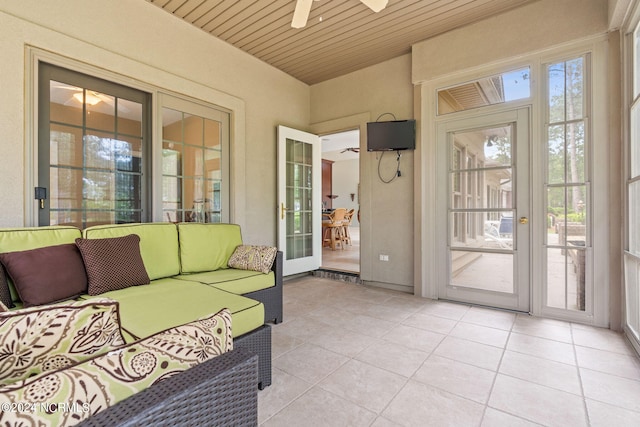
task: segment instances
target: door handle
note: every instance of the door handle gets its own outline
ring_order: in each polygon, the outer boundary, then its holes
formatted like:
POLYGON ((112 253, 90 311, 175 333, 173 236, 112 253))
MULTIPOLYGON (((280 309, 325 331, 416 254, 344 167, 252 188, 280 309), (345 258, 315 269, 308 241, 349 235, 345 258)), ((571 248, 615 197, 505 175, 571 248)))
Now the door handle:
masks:
POLYGON ((288 209, 285 206, 283 202, 281 204, 281 219, 284 220, 285 218, 285 213, 288 209))
POLYGON ((528 220, 529 221, 527 217, 520 217, 519 222, 524 225, 524 224, 528 224, 528 220))

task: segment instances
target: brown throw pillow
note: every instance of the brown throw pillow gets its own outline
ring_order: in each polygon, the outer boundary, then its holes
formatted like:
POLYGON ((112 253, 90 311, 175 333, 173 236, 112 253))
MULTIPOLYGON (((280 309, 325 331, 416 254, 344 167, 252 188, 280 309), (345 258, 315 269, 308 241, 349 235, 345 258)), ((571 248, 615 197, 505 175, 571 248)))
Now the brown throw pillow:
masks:
POLYGON ((19 296, 25 307, 36 306, 71 299, 87 291, 87 278, 81 256, 76 246, 72 244, 64 244, 23 251, 11 252, 0 254, 0 260, 14 284, 19 296))
POLYGON ((239 269, 256 271, 268 274, 270 271, 277 254, 277 248, 268 246, 242 245, 238 245, 228 261, 228 267, 239 269))
POLYGON ((9 308, 13 308, 14 306, 12 299, 6 274, 4 267, 0 263, 0 301, 5 307, 9 308))
POLYGON ((98 295, 106 292, 139 285, 149 284, 150 280, 144 265, 140 252, 140 236, 132 234, 122 237, 98 239, 76 239, 76 243, 84 261, 88 279, 88 295, 98 295))

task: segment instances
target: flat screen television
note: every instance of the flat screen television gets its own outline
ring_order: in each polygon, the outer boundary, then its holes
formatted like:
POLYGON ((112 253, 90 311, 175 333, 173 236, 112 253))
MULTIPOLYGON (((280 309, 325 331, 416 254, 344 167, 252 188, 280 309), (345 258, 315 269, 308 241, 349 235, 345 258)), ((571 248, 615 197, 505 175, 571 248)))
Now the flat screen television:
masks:
POLYGON ((395 120, 397 121, 374 122, 367 123, 367 151, 387 151, 415 149, 415 120, 395 120))

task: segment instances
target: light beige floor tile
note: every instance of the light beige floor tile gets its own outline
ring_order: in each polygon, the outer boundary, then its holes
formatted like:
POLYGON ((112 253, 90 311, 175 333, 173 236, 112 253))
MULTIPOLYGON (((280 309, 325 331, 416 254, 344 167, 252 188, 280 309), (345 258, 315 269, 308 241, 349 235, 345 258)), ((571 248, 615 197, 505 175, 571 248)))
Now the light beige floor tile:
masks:
POLYGON ((443 427, 450 426, 455 427, 478 426, 481 420, 483 412, 483 405, 471 401, 433 387, 414 381, 409 381, 383 413, 384 417, 403 426, 412 426, 425 427, 432 426, 443 427))
POLYGON ((575 365, 575 358, 573 346, 570 344, 522 334, 515 333, 511 333, 507 346, 508 350, 519 352, 567 364, 575 365))
POLYGON ((453 337, 446 337, 434 352, 435 355, 451 359, 476 366, 482 368, 497 371, 502 356, 503 350, 499 348, 466 340, 453 337))
POLYGON ((454 328, 458 321, 445 318, 422 313, 415 313, 401 323, 405 325, 410 326, 443 334, 448 334, 454 328))
POLYGON ((258 392, 258 422, 262 423, 275 414, 301 395, 311 387, 311 384, 277 369, 272 369, 272 384, 268 387, 258 392))
POLYGON ((297 377, 312 384, 317 383, 350 359, 347 357, 324 349, 318 346, 307 343, 279 357, 272 362, 274 367, 297 377))
POLYGON ((263 426, 270 427, 313 426, 333 427, 358 426, 368 426, 376 419, 376 414, 322 389, 314 387, 264 423, 263 426))
POLYGON ((378 414, 382 411, 407 382, 407 378, 373 366, 356 360, 351 360, 339 368, 317 385, 321 388, 378 414))
POLYGON ((635 355, 634 351, 622 333, 602 328, 588 327, 580 326, 582 327, 572 327, 572 329, 574 344, 582 346, 588 347, 630 355, 635 355))
POLYGON ((612 426, 619 427, 635 427, 640 426, 640 412, 632 411, 589 399, 586 399, 587 409, 591 427, 608 427, 612 426))
POLYGON ((489 327, 510 331, 515 321, 515 314, 502 311, 476 307, 471 307, 467 313, 463 316, 461 320, 468 323, 471 323, 489 327))
POLYGON ((336 353, 344 355, 349 357, 353 357, 373 343, 377 339, 350 331, 344 328, 334 327, 331 331, 317 334, 313 340, 314 344, 336 353))
POLYGON ((317 319, 322 322, 334 326, 350 330, 354 332, 373 337, 380 337, 388 332, 398 324, 395 322, 391 322, 360 314, 353 313, 336 307, 326 307, 314 311, 308 314, 309 318, 317 319))
POLYGON ((403 325, 399 325, 383 336, 383 339, 418 350, 429 353, 438 346, 445 336, 445 335, 408 326, 403 325))
POLYGON ((534 427, 541 425, 495 409, 488 407, 485 412, 482 422, 481 427, 534 427))
POLYGON ((513 414, 531 421, 546 425, 567 426, 587 426, 587 419, 584 402, 582 397, 518 379, 498 374, 489 402, 489 406, 508 413, 513 414))
POLYGON ((408 378, 413 375, 428 357, 429 353, 414 349, 389 341, 383 339, 379 339, 355 357, 358 360, 365 362, 382 369, 393 372, 408 378))
POLYGON ((273 326, 273 333, 282 334, 308 342, 312 342, 317 335, 330 332, 333 328, 332 326, 321 322, 316 319, 312 319, 307 317, 299 317, 289 321, 285 322, 281 324, 273 326))
POLYGON ((483 404, 487 402, 493 383, 495 376, 495 372, 434 355, 431 355, 411 379, 418 381, 483 404))
POLYGON ((502 360, 499 371, 500 373, 538 384, 579 395, 581 395, 582 391, 577 367, 575 366, 549 360, 521 353, 510 351, 506 351, 502 360))
POLYGON ((632 380, 583 368, 580 368, 580 373, 582 380, 585 397, 595 400, 638 412, 640 412, 640 381, 632 380))
POLYGON ((272 328, 272 359, 274 359, 289 351, 290 351, 304 343, 304 341, 279 332, 272 328))
POLYGON ((510 333, 504 330, 463 322, 464 320, 458 323, 448 335, 472 341, 497 347, 504 348, 510 333))
POLYGON ((374 422, 371 426, 372 427, 401 427, 401 424, 396 423, 387 419, 383 417, 379 416, 374 422))
POLYGON ((518 315, 512 329, 512 332, 534 336, 567 343, 573 343, 570 325, 569 323, 546 319, 535 318, 530 316, 518 315))
POLYGON ((575 346, 578 364, 581 367, 631 379, 640 380, 640 360, 637 356, 633 356, 607 351, 600 350, 587 347, 575 346))
POLYGON ((453 320, 459 320, 469 311, 470 307, 466 305, 439 301, 435 301, 430 304, 426 305, 421 311, 421 313, 427 314, 435 316, 442 317, 453 320))

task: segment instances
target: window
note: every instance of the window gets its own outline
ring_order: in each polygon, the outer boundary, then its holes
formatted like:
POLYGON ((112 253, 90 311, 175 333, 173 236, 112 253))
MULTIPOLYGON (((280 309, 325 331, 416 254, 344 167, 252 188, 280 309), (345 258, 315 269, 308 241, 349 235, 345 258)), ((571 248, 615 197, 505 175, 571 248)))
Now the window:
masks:
POLYGON ((229 114, 211 107, 189 102, 184 100, 164 95, 162 101, 162 207, 164 220, 174 222, 225 222, 229 220, 229 169, 228 165, 229 129, 229 114))
POLYGON ((586 250, 590 246, 588 220, 590 214, 587 159, 588 150, 587 119, 587 70, 590 56, 586 55, 563 61, 547 64, 545 74, 548 88, 546 96, 547 112, 546 122, 547 146, 546 205, 549 219, 546 237, 546 306, 564 310, 586 311, 587 307, 587 272, 590 268, 586 250))
POLYGON ((625 272, 625 328, 635 343, 640 346, 640 24, 638 24, 632 34, 632 76, 633 87, 629 94, 630 105, 629 122, 629 140, 627 148, 628 158, 626 187, 627 193, 627 219, 626 236, 627 244, 624 258, 625 272))
POLYGON ((148 117, 150 109, 150 94, 86 75, 44 63, 39 64, 39 101, 38 186, 45 189, 47 196, 40 206, 39 225, 72 225, 82 228, 99 224, 140 222, 151 219, 149 205, 150 121, 148 117))

